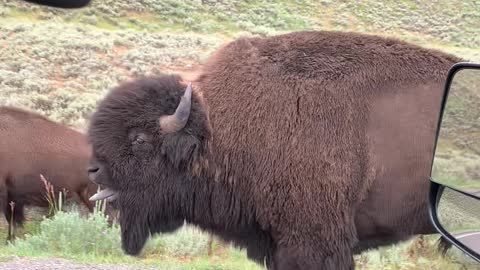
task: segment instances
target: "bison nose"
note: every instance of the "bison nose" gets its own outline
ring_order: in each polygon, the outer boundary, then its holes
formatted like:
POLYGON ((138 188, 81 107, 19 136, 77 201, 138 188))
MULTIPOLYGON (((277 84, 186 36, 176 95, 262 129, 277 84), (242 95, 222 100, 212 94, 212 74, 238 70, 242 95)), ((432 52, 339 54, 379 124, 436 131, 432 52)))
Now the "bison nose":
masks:
POLYGON ((88 176, 89 180, 96 184, 100 184, 98 182, 98 176, 100 173, 100 167, 96 166, 90 166, 87 168, 88 176))

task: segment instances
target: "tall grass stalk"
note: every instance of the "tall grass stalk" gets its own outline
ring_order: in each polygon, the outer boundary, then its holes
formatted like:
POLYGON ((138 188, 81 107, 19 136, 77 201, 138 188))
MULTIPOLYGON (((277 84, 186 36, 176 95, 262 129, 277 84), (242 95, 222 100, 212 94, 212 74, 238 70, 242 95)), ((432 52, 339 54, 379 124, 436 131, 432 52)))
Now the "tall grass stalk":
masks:
POLYGON ((52 216, 58 212, 63 210, 62 209, 63 203, 66 198, 67 190, 63 188, 63 192, 61 191, 58 192, 58 204, 55 198, 55 191, 53 185, 41 174, 40 173, 40 178, 44 185, 46 191, 46 195, 45 197, 48 203, 49 207, 49 212, 48 216, 52 216))

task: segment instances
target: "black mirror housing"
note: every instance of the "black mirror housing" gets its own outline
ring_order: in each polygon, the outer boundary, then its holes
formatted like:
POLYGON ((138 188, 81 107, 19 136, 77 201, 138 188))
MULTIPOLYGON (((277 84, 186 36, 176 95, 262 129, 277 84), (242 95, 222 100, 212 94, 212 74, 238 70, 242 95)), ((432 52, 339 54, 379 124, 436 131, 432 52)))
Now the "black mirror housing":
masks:
MULTIPOLYGON (((480 129, 476 118, 480 112, 480 96, 480 63, 461 62, 453 65, 447 76, 436 133, 434 155, 432 162, 430 177, 429 210, 431 222, 444 239, 480 263, 480 171, 476 172, 475 168, 480 168, 480 153, 475 149, 470 149, 466 146, 458 147, 454 151, 447 147, 452 143, 452 137, 456 136, 457 129, 463 131, 461 135, 467 138, 469 142, 480 142, 480 129), (468 168, 467 173, 457 167, 455 163, 451 164, 452 157, 467 158, 472 159, 473 165, 468 168), (458 113, 459 108, 464 111, 474 112, 472 119, 462 119, 463 114, 458 113), (467 131, 464 126, 471 126, 467 131), (472 103, 472 97, 476 100, 472 103)), ((473 114, 469 113, 469 117, 473 114)))
POLYGON ((72 9, 82 8, 87 6, 89 5, 91 1, 89 0, 24 0, 27 2, 33 3, 41 5, 53 7, 57 8, 72 9))

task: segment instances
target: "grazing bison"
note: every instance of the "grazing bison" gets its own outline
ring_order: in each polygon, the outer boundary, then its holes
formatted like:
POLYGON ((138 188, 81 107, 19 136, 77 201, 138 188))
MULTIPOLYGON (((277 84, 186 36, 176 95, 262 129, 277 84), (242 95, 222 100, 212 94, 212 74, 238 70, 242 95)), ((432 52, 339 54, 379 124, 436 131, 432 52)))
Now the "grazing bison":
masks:
POLYGON ((416 234, 436 233, 429 220, 427 207, 428 179, 434 144, 435 130, 445 77, 450 67, 460 59, 393 39, 354 33, 303 31, 265 38, 241 38, 219 49, 208 61, 191 85, 178 75, 140 78, 117 86, 100 103, 91 120, 89 134, 93 152, 89 175, 91 180, 108 187, 96 195, 94 199, 115 197, 119 208, 123 250, 134 256, 140 252, 150 233, 172 232, 186 221, 246 248, 249 258, 268 265, 269 269, 353 269, 353 255, 365 249, 398 242, 416 234))
POLYGON ((0 107, 0 207, 9 223, 9 239, 10 237, 10 226, 15 225, 22 225, 24 218, 24 206, 31 205, 44 207, 48 206, 46 189, 40 177, 41 173, 53 186, 56 193, 65 188, 73 198, 87 206, 89 210, 93 211, 94 204, 87 199, 97 191, 97 185, 88 180, 86 170, 91 153, 91 149, 85 135, 64 126, 53 122, 38 114, 13 107, 0 107), (12 200, 15 204, 13 215, 14 224, 10 224, 12 212, 10 206, 12 200))

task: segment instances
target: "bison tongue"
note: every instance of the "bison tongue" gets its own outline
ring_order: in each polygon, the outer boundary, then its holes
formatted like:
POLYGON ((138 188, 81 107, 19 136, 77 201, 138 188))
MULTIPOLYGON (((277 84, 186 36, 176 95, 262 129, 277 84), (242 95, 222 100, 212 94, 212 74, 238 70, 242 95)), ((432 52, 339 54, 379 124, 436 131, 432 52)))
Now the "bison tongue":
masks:
POLYGON ((91 201, 95 201, 100 200, 114 196, 115 197, 111 199, 113 200, 114 198, 115 200, 116 194, 113 190, 107 188, 107 189, 102 190, 97 193, 88 199, 91 201))
POLYGON ((114 193, 114 194, 110 196, 107 198, 106 199, 107 202, 111 202, 117 199, 118 195, 118 193, 114 193))

